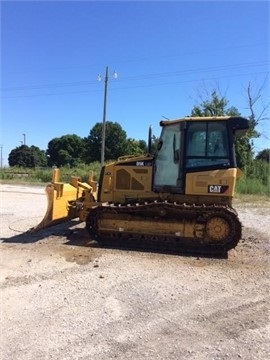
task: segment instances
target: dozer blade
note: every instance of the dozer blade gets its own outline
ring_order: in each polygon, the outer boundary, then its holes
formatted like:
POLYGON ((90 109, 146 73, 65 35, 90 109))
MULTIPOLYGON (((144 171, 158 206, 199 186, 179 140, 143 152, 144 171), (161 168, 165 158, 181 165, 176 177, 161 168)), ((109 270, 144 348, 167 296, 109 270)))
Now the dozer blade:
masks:
POLYGON ((69 204, 77 199, 78 195, 78 189, 75 187, 67 183, 54 183, 46 186, 45 190, 47 197, 47 210, 43 219, 37 226, 32 229, 32 231, 37 231, 48 227, 66 220, 74 218, 78 216, 75 209, 69 204))

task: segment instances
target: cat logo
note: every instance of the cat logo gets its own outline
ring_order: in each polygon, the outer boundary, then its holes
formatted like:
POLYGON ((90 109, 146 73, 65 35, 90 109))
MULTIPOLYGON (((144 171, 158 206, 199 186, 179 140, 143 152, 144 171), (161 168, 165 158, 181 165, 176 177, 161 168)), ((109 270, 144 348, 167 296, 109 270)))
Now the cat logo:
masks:
POLYGON ((228 190, 229 186, 215 185, 209 185, 208 188, 208 193, 222 193, 222 194, 226 192, 228 190))

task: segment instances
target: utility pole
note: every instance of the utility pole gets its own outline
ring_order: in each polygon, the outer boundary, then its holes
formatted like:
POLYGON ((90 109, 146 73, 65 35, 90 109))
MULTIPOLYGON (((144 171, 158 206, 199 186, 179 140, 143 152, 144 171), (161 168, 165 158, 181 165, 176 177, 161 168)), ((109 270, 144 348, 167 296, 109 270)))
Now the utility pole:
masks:
POLYGON ((104 98, 103 113, 102 132, 102 138, 101 155, 101 168, 102 168, 104 164, 105 146, 106 125, 106 116, 107 98, 107 94, 108 76, 108 65, 106 68, 105 78, 104 83, 105 81, 104 92, 104 98))
MULTIPOLYGON (((108 66, 106 66, 106 69, 104 81, 104 97, 103 112, 102 131, 102 136, 101 155, 101 169, 104 165, 105 149, 105 145, 106 127, 106 118, 107 100, 107 96, 108 78, 109 80, 108 71, 108 66)), ((114 72, 113 76, 116 80, 117 76, 117 74, 118 73, 114 72)), ((98 78, 99 82, 101 80, 101 76, 99 74, 98 78)))
POLYGON ((2 154, 3 146, 1 143, 0 148, 0 166, 1 170, 3 166, 3 161, 2 154))
POLYGON ((23 144, 26 145, 26 134, 24 133, 22 134, 24 139, 23 144))

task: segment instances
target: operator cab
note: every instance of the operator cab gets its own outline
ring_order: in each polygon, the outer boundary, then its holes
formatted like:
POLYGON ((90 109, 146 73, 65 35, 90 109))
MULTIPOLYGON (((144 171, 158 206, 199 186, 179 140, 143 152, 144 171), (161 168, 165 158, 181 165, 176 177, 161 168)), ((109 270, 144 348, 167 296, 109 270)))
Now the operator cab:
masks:
POLYGON ((160 122, 162 129, 157 151, 155 158, 153 190, 159 192, 184 193, 186 174, 192 172, 200 172, 210 170, 236 168, 236 163, 233 139, 235 133, 249 128, 249 121, 241 117, 209 117, 205 118, 195 117, 189 117, 177 120, 165 121, 160 122))

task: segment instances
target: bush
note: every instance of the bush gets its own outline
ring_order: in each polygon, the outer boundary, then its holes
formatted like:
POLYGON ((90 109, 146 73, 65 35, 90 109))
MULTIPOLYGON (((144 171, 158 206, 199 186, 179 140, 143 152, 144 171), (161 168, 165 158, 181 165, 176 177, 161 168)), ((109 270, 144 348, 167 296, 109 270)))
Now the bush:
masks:
POLYGON ((270 190, 268 185, 263 184, 261 180, 259 179, 253 178, 249 179, 244 176, 243 177, 237 180, 236 187, 236 192, 240 194, 249 194, 266 195, 270 196, 270 190))
POLYGON ((270 196, 270 166, 267 162, 259 160, 254 160, 249 166, 244 169, 244 174, 241 178, 237 180, 236 187, 236 192, 246 194, 259 194, 266 195, 270 196))

